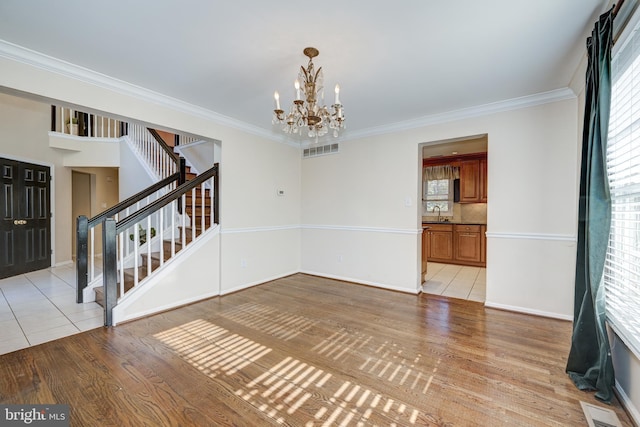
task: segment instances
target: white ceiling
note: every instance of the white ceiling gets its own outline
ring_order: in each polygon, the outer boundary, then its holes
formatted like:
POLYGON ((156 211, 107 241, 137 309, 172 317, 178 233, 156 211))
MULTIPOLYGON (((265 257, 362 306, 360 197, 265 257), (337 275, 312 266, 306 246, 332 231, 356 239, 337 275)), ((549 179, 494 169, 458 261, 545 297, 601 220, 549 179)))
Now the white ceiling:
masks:
POLYGON ((339 82, 347 119, 346 137, 366 131, 457 110, 566 88, 583 56, 585 40, 599 14, 606 10, 607 0, 403 0, 392 2, 377 0, 324 1, 320 2, 244 0, 225 1, 203 0, 112 0, 105 2, 78 0, 1 0, 0 5, 0 39, 206 109, 279 136, 279 130, 271 124, 274 89, 279 91, 284 106, 293 99, 293 82, 301 65, 307 65, 302 49, 312 45, 321 51, 314 64, 323 67, 327 99, 333 100, 332 87, 339 82))

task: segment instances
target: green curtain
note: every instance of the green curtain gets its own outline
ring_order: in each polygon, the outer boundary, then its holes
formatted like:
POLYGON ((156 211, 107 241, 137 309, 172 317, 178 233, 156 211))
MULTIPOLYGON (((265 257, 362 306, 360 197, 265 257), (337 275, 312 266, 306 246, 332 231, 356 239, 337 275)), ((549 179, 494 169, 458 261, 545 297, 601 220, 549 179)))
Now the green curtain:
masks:
POLYGON ((572 340, 566 371, 578 388, 582 390, 596 390, 595 397, 608 404, 611 400, 615 378, 606 326, 604 286, 602 280, 611 220, 611 203, 606 168, 606 153, 611 94, 611 58, 613 14, 611 10, 601 16, 587 42, 589 63, 586 75, 585 104, 580 185, 574 316, 572 340))

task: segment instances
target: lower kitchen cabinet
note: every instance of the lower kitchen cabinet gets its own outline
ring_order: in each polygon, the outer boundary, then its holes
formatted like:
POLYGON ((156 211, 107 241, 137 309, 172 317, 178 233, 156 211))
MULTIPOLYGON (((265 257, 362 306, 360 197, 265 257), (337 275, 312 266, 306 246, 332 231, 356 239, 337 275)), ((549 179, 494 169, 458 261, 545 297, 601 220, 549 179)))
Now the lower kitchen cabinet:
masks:
POLYGON ((484 267, 486 264, 486 238, 485 236, 486 226, 482 225, 450 224, 429 224, 429 228, 425 237, 423 234, 423 245, 428 246, 423 248, 427 256, 427 261, 448 263, 484 267))
POLYGON ((453 226, 449 224, 431 224, 428 233, 428 260, 431 261, 450 262, 453 258, 453 236, 452 234, 453 226))
POLYGON ((464 261, 476 263, 481 263, 481 248, 482 244, 481 227, 480 225, 454 225, 454 236, 455 258, 458 261, 464 261))

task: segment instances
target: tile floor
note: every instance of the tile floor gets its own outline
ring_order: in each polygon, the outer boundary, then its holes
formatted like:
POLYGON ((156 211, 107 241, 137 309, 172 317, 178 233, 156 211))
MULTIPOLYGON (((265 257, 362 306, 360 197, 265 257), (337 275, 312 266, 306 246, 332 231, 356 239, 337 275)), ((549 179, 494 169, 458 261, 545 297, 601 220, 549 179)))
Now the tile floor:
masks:
POLYGON ((423 292, 431 294, 435 294, 454 298, 463 299, 481 302, 485 302, 486 284, 486 268, 454 265, 429 262, 427 266, 427 271, 423 285, 423 292))
POLYGON ((75 300, 75 265, 54 267, 0 280, 0 355, 98 327, 103 325, 103 309, 95 303, 77 304, 75 300))

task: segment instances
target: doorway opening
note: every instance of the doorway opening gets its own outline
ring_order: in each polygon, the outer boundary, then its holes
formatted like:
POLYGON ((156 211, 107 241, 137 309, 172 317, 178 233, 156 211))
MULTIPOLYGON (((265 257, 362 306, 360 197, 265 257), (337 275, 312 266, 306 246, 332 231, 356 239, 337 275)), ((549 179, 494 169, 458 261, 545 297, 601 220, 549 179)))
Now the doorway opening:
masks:
POLYGON ((486 290, 486 241, 488 194, 488 135, 484 134, 426 143, 420 145, 422 171, 419 186, 422 193, 422 202, 418 210, 423 229, 422 238, 422 291, 426 293, 481 302, 485 302, 486 290))
MULTIPOLYGON (((118 168, 102 167, 77 167, 72 170, 72 233, 71 237, 72 245, 72 255, 74 262, 76 257, 76 240, 77 218, 81 215, 91 218, 111 207, 115 205, 119 202, 119 173, 118 168)), ((102 233, 101 226, 99 225, 95 228, 94 237, 94 248, 102 248, 102 233)))

